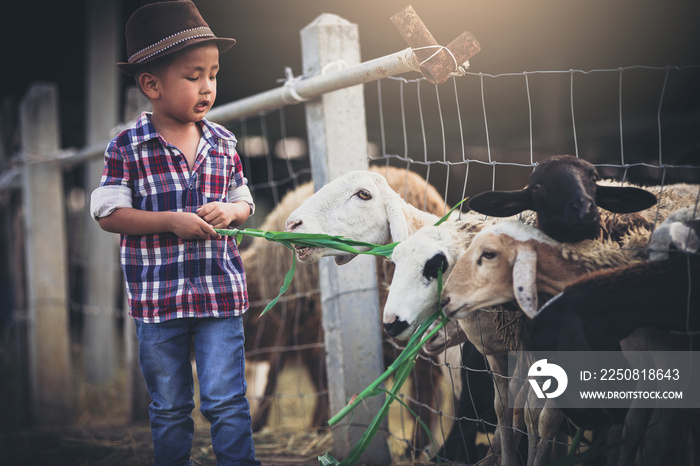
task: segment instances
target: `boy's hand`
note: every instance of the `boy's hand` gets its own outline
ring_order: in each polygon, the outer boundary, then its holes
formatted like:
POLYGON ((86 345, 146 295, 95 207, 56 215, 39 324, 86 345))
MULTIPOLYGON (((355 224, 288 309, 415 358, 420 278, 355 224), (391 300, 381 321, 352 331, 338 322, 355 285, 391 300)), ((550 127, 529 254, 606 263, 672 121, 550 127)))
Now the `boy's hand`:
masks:
POLYGON ((250 206, 245 202, 236 202, 232 203, 218 202, 211 202, 199 207, 196 212, 202 219, 214 228, 221 229, 229 228, 231 226, 238 226, 247 220, 250 214, 250 206))
POLYGON ((220 239, 222 236, 215 232, 212 226, 194 213, 180 212, 176 214, 177 218, 172 225, 171 231, 183 240, 211 239, 209 238, 220 239))
POLYGON ((154 212, 125 207, 117 209, 109 215, 99 219, 100 226, 106 231, 128 235, 148 235, 170 232, 185 240, 210 239, 221 239, 221 235, 215 232, 212 226, 195 213, 191 212, 154 212))

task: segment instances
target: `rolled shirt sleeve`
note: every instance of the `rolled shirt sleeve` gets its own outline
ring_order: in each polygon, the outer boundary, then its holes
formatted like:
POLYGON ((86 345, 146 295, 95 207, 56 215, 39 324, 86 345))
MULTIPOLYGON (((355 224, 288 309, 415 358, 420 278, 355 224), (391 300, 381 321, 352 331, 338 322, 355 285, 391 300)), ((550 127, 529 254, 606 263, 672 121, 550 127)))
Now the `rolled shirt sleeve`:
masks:
POLYGON ((132 193, 130 188, 118 185, 107 185, 96 188, 91 194, 90 209, 92 217, 96 220, 110 215, 115 210, 119 208, 132 207, 132 193))
POLYGON ((253 215, 255 211, 255 205, 250 191, 248 187, 245 183, 237 187, 233 187, 229 189, 227 198, 229 203, 244 201, 248 203, 250 207, 250 214, 253 215))

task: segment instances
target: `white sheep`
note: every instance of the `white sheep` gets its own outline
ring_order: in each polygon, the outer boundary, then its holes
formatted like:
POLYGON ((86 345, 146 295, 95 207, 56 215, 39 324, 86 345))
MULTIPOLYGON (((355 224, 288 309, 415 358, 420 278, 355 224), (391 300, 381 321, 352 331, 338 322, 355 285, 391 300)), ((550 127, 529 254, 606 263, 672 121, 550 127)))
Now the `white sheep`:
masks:
MULTIPOLYGON (((465 251, 472 237, 487 224, 481 216, 466 215, 469 219, 453 222, 446 222, 438 226, 425 226, 396 246, 391 257, 395 267, 392 282, 384 309, 384 328, 389 335, 398 340, 407 340, 415 331, 417 327, 434 313, 440 298, 437 283, 438 271, 441 271, 443 279, 447 279, 454 265, 465 251)), ((476 346, 477 351, 485 356, 491 369, 497 373, 504 367, 502 359, 494 359, 492 349, 483 347, 483 341, 477 341, 467 335, 468 342, 464 345, 476 346)), ((500 382, 505 379, 493 379, 496 394, 503 393, 503 397, 499 397, 495 407, 498 426, 511 425, 512 419, 503 413, 504 387, 500 382)), ((517 440, 509 437, 504 441, 505 459, 515 455, 517 440)), ((495 454, 501 454, 501 428, 497 428, 496 439, 493 443, 495 454)), ((493 401, 493 389, 483 393, 473 393, 474 397, 481 399, 486 394, 493 401)), ((495 328, 483 329, 486 334, 491 333, 495 328)), ((452 330, 451 334, 457 335, 458 331, 452 330)))
MULTIPOLYGON (((265 305, 276 296, 284 277, 294 260, 289 250, 260 238, 255 238, 241 254, 248 281, 248 292, 252 307, 244 316, 245 322, 247 359, 257 362, 266 362, 271 365, 262 406, 255 412, 254 429, 260 429, 265 425, 271 399, 277 387, 277 374, 289 358, 297 357, 302 366, 306 367, 319 395, 312 421, 314 426, 322 426, 328 418, 325 362, 320 297, 318 291, 319 276, 317 263, 297 263, 294 281, 276 308, 261 317, 260 313, 265 305), (299 351, 279 352, 277 348, 298 347, 299 351)), ((440 215, 446 211, 445 203, 435 189, 417 174, 407 170, 390 167, 374 167, 365 172, 389 191, 405 193, 402 201, 417 211, 422 207, 440 215)), ((313 183, 306 183, 287 193, 259 227, 264 230, 282 231, 290 214, 314 194, 313 183)), ((414 379, 414 395, 419 406, 429 406, 435 399, 433 382, 441 376, 432 363, 421 358, 417 362, 414 379)), ((382 285, 391 281, 382 260, 377 259, 380 304, 386 299, 386 288, 382 285)), ((385 362, 391 362, 395 354, 393 346, 387 342, 384 346, 385 362)), ((430 443, 421 430, 415 443, 416 448, 423 448, 430 443)), ((423 214, 438 220, 437 215, 423 214)))
MULTIPOLYGON (((438 270, 442 270, 443 280, 448 280, 455 265, 464 253, 477 232, 485 226, 480 217, 478 221, 445 222, 439 226, 426 226, 396 246, 391 258, 396 268, 384 310, 384 326, 388 334, 399 340, 407 340, 419 325, 436 310, 440 299, 436 278, 438 270)), ((492 444, 492 451, 500 457, 503 464, 512 464, 517 461, 517 446, 520 436, 520 432, 509 428, 514 425, 513 411, 508 409, 506 401, 508 382, 502 375, 507 375, 507 344, 499 337, 495 314, 484 311, 481 313, 472 313, 469 323, 458 321, 468 340, 485 357, 492 372, 497 375, 493 377, 494 394, 493 403, 497 419, 497 428, 492 444)), ((524 425, 517 425, 521 430, 524 425)))
POLYGON ((391 257, 395 267, 392 285, 384 309, 384 327, 388 334, 398 340, 407 340, 415 331, 419 325, 435 312, 439 298, 437 284, 438 270, 445 280, 457 261, 467 249, 472 237, 486 225, 482 215, 477 219, 473 219, 444 223, 438 226, 430 225, 422 228, 396 246, 391 257))
MULTIPOLYGON (((423 226, 434 224, 439 220, 438 216, 421 210, 408 203, 395 191, 390 187, 383 175, 367 171, 353 171, 339 177, 322 187, 293 212, 288 216, 285 232, 339 235, 355 240, 376 244, 387 244, 405 239, 423 226)), ((345 252, 332 249, 316 248, 297 248, 297 257, 300 262, 315 262, 323 256, 335 256, 336 263, 343 264, 355 257, 345 252)), ((443 212, 447 211, 443 202, 443 212)))
MULTIPOLYGON (((355 240, 381 244, 405 240, 424 227, 434 225, 441 217, 417 209, 407 202, 398 194, 399 190, 391 189, 384 178, 374 173, 363 171, 355 171, 341 176, 324 186, 289 216, 286 225, 286 231, 302 233, 319 233, 345 236, 355 240)), ((341 251, 322 249, 297 248, 297 258, 301 263, 313 262, 324 256, 334 256, 337 264, 343 264, 352 259, 353 255, 341 251)), ((471 224, 481 224, 483 215, 462 214, 463 219, 470 218, 471 224)), ((454 360, 459 357, 459 349, 449 349, 445 358, 454 360)), ((424 189, 413 189, 411 193, 405 191, 404 196, 409 194, 423 198, 424 189)), ((445 365, 440 366, 446 377, 451 377, 450 369, 445 365)), ((442 203, 440 215, 450 210, 442 203)), ((437 295, 432 298, 437 303, 437 295)), ((416 297, 421 298, 420 292, 416 297)))

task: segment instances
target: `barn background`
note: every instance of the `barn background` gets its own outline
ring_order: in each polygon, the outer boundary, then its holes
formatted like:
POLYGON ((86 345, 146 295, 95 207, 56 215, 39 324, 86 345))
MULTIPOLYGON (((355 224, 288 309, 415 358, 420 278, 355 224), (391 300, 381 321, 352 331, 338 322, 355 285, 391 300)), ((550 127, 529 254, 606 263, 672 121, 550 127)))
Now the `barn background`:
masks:
MULTIPOLYGON (((586 1, 419 1, 410 2, 439 42, 445 45, 466 29, 475 35, 483 49, 471 61, 470 72, 436 87, 413 73, 364 85, 368 154, 374 165, 388 164, 417 171, 436 187, 449 204, 486 189, 514 189, 523 185, 534 163, 558 153, 576 154, 597 165, 607 175, 647 184, 700 181, 700 67, 698 7, 694 2, 586 1)), ((70 399, 58 418, 45 415, 32 401, 33 379, 29 366, 31 340, 25 247, 26 227, 21 173, 26 164, 23 138, 33 130, 21 127, 18 108, 35 82, 57 84, 58 145, 53 152, 78 150, 109 139, 108 130, 131 118, 140 104, 126 104, 131 79, 103 66, 98 76, 89 64, 97 55, 114 53, 122 60, 122 30, 128 15, 143 1, 106 1, 113 14, 99 24, 89 20, 97 2, 46 3, 39 8, 27 2, 12 2, 4 7, 11 23, 1 31, 6 64, 1 112, 0 203, 2 207, 0 305, 2 391, 0 401, 4 414, 0 436, 9 464, 32 464, 25 460, 42 449, 67 462, 92 454, 92 464, 120 451, 140 452, 130 439, 143 439, 144 404, 128 364, 129 330, 117 277, 111 302, 94 303, 95 275, 119 274, 116 256, 103 274, 95 274, 85 239, 91 234, 86 208, 94 176, 84 161, 68 164, 61 171, 67 257, 66 272, 70 399), (95 38, 108 35, 117 41, 118 50, 101 51, 95 38), (113 121, 95 123, 95 108, 108 107, 113 121)), ((408 3, 403 1, 355 2, 300 0, 226 1, 202 0, 195 2, 217 35, 237 38, 238 44, 222 56, 217 102, 218 106, 280 86, 288 66, 295 77, 302 73, 299 31, 323 13, 332 13, 358 25, 362 61, 394 53, 407 47, 388 18, 408 3)), ((311 179, 303 103, 226 124, 240 139, 240 149, 259 209, 247 226, 258 227, 286 192, 311 179)), ((331 447, 329 436, 312 428, 310 417, 318 398, 327 394, 315 390, 301 363, 310 347, 271 345, 276 352, 268 370, 281 372, 280 389, 270 398, 260 393, 267 367, 253 363, 256 357, 269 351, 254 347, 250 352, 249 398, 254 407, 271 402, 272 410, 265 432, 273 437, 257 437, 260 453, 268 442, 276 448, 269 455, 314 463, 315 456, 331 447), (287 448, 278 449, 281 437, 287 448)), ((399 446, 412 437, 409 418, 398 411, 393 418, 392 434, 399 446)), ((40 240, 56 248, 57 231, 39 229, 49 221, 33 218, 31 226, 42 231, 40 240)), ((445 431, 456 414, 448 400, 429 409, 444 411, 445 431)), ((202 446, 200 462, 210 461, 211 452, 202 446)), ((283 312, 303 312, 296 304, 283 312)), ((305 297, 319 293, 315 285, 305 297)), ((100 241, 114 242, 106 233, 100 241)), ((435 388, 449 395, 443 384, 435 388)))

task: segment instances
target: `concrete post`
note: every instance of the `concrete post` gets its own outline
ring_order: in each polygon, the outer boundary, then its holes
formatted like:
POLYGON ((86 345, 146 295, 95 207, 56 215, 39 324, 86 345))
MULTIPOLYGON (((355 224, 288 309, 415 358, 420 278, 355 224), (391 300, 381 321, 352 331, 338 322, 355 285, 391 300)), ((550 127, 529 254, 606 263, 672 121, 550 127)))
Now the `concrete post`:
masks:
MULTIPOLYGON (((375 260, 372 256, 360 256, 339 268, 331 258, 324 258, 319 266, 331 414, 338 412, 354 394, 363 390, 383 372, 383 362, 375 260)), ((351 170, 368 168, 364 99, 361 85, 326 94, 306 103, 306 118, 313 177, 316 189, 333 179, 351 170)), ((360 58, 357 26, 333 14, 322 14, 301 31, 304 77, 319 75, 324 68, 359 64, 360 58)), ((333 433, 335 458, 344 458, 359 441, 367 426, 384 402, 383 397, 374 397, 336 426, 333 433)), ((386 439, 386 422, 359 462, 370 464, 385 465, 391 462, 386 439)))
POLYGON ((40 424, 64 424, 72 419, 74 404, 69 346, 67 286, 67 257, 65 214, 62 171, 59 164, 43 161, 60 148, 60 128, 58 112, 58 92, 56 84, 33 84, 20 106, 20 118, 22 141, 22 149, 25 159, 23 174, 23 191, 25 230, 27 287, 29 316, 29 366, 33 413, 33 418, 40 424))

